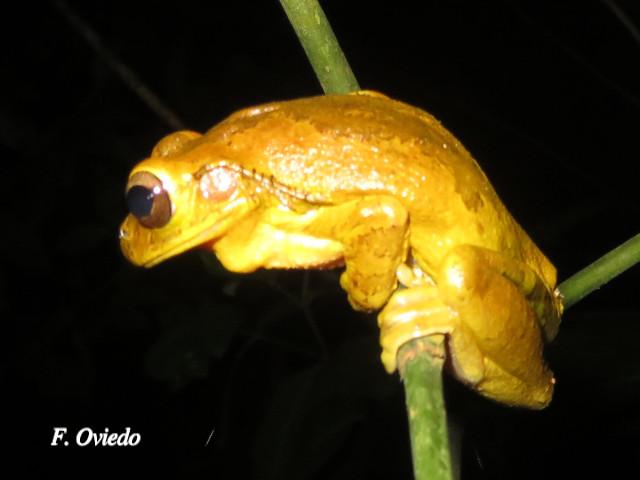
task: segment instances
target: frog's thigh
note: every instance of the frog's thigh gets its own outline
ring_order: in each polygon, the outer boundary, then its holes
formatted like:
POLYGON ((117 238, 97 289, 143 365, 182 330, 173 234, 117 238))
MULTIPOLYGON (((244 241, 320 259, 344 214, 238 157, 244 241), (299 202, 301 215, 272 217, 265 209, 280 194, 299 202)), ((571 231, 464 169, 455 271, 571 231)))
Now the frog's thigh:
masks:
POLYGON ((476 386, 479 391, 489 397, 508 403, 537 408, 545 406, 551 398, 553 387, 553 376, 546 366, 542 357, 543 341, 534 306, 530 304, 525 295, 531 291, 533 272, 522 263, 474 246, 461 246, 455 248, 446 256, 439 269, 438 278, 438 287, 442 301, 458 313, 461 323, 467 327, 474 337, 485 358, 485 376, 476 386))
POLYGON ((309 231, 321 237, 328 236, 339 241, 344 246, 344 259, 346 268, 340 279, 341 287, 347 291, 350 302, 354 308, 364 310, 374 310, 382 307, 396 287, 396 269, 405 259, 408 247, 408 213, 402 204, 393 197, 384 195, 366 196, 366 197, 324 210, 309 231))

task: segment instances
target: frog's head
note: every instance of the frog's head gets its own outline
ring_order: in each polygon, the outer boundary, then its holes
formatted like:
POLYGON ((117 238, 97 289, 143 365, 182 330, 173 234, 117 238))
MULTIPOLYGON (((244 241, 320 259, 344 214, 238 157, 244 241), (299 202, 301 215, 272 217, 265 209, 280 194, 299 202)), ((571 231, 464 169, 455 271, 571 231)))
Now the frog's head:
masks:
POLYGON ((125 257, 137 265, 150 267, 194 247, 213 242, 224 235, 238 220, 255 207, 255 203, 245 190, 240 173, 228 162, 216 155, 210 146, 199 141, 201 135, 194 132, 179 132, 168 136, 155 147, 151 156, 137 165, 130 174, 125 192, 129 213, 120 229, 120 244, 125 257))

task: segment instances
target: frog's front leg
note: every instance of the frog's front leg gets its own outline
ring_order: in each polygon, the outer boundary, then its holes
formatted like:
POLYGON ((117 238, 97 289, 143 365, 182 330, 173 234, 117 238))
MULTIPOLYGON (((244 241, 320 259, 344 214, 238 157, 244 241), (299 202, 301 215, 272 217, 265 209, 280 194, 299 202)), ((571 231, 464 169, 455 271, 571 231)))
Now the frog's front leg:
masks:
POLYGON ((376 310, 383 306, 397 286, 396 269, 406 258, 408 250, 408 214, 404 206, 394 197, 383 195, 371 195, 323 210, 307 231, 320 237, 331 237, 342 244, 345 269, 340 279, 341 286, 348 294, 349 301, 354 308, 361 310, 376 310))
POLYGON ((383 350, 382 359, 388 371, 395 370, 397 349, 404 343, 414 338, 438 333, 447 335, 448 349, 454 374, 485 396, 504 403, 532 408, 541 408, 547 405, 552 396, 554 380, 542 357, 543 342, 540 325, 556 330, 559 314, 557 303, 536 274, 524 264, 488 250, 472 246, 460 246, 453 249, 442 261, 435 275, 435 285, 414 286, 395 293, 379 317, 383 350))
POLYGON ((235 272, 249 272, 261 267, 270 268, 317 268, 344 262, 346 267, 340 282, 348 294, 349 300, 354 307, 361 310, 374 310, 382 307, 397 286, 396 269, 406 258, 408 247, 408 214, 403 205, 393 197, 382 195, 372 195, 334 205, 319 207, 300 214, 286 209, 273 208, 255 212, 247 216, 212 246, 216 254, 226 268, 235 272))

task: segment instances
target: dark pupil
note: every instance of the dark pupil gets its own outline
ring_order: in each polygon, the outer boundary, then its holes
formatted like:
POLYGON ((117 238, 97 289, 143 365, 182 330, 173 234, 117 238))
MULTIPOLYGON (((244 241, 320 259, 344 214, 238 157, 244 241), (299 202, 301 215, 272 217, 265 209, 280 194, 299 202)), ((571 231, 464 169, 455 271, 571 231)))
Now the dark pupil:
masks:
POLYGON ((152 190, 142 186, 132 186, 127 193, 126 198, 129 211, 136 217, 140 218, 148 216, 151 213, 154 199, 154 193, 152 190))

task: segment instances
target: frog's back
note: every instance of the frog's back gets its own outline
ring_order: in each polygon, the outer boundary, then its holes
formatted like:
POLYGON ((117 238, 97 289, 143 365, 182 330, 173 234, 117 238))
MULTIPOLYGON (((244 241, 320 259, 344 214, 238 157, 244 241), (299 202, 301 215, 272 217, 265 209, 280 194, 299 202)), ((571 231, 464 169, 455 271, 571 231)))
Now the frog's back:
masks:
POLYGON ((346 195, 360 195, 364 192, 384 191, 412 203, 427 195, 436 183, 456 183, 460 194, 465 195, 465 190, 460 182, 486 183, 484 175, 464 148, 434 117, 419 109, 372 92, 358 94, 321 96, 267 104, 237 112, 209 131, 203 141, 226 143, 225 153, 243 166, 274 177, 284 184, 296 187, 316 196, 324 196, 330 201, 340 202, 346 195))
POLYGON ((529 264, 552 286, 555 282, 555 270, 508 213, 480 168, 463 145, 431 115, 417 108, 373 92, 359 92, 358 94, 321 96, 268 104, 237 112, 209 131, 203 140, 224 145, 224 152, 228 159, 265 175, 272 175, 278 182, 330 203, 338 203, 367 194, 389 194, 401 200, 407 207, 411 221, 411 243, 416 256, 428 272, 454 245, 468 243, 506 253, 529 264))

